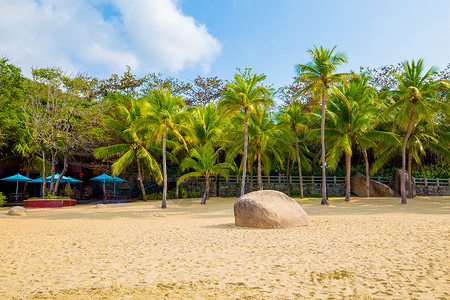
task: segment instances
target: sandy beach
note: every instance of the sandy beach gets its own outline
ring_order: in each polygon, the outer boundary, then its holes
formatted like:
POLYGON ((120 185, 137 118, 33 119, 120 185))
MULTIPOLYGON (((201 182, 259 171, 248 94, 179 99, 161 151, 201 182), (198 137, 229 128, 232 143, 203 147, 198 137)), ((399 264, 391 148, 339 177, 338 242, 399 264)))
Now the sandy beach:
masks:
POLYGON ((332 198, 329 207, 320 206, 320 199, 297 200, 310 216, 311 224, 306 227, 279 230, 242 228, 234 226, 233 205, 236 198, 211 198, 205 206, 199 205, 200 199, 169 201, 167 210, 160 209, 160 202, 113 204, 97 209, 93 204, 66 208, 29 210, 29 215, 22 217, 6 216, 7 208, 0 208, 0 299, 249 299, 345 298, 350 299, 450 299, 450 197, 418 197, 401 206, 399 198, 374 199, 352 198, 352 203, 345 203, 343 198, 332 198))

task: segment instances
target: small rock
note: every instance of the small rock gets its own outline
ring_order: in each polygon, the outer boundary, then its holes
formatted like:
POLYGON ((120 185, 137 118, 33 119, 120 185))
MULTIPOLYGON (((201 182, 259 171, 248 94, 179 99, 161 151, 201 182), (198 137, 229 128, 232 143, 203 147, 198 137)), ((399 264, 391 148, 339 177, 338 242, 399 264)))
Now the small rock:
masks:
POLYGON ((10 208, 8 212, 7 211, 7 215, 18 216, 26 216, 27 214, 27 210, 23 207, 19 206, 15 206, 11 208, 10 208))
POLYGON ((94 207, 97 209, 107 208, 106 207, 106 205, 104 204, 98 204, 94 207))
POLYGON ((152 214, 156 217, 167 217, 167 215, 162 212, 159 212, 152 214))

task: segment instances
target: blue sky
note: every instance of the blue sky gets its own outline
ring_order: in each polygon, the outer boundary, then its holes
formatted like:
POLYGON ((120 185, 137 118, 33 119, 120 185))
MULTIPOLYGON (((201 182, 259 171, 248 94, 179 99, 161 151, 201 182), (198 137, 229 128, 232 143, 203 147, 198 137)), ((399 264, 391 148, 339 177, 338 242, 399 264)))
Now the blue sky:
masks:
POLYGON ((308 62, 310 58, 305 51, 315 45, 330 47, 336 45, 347 54, 349 63, 340 71, 359 70, 360 66, 377 67, 411 59, 424 58, 427 66, 435 65, 442 71, 450 62, 450 19, 447 14, 450 9, 450 1, 441 0, 415 1, 392 0, 362 1, 242 0, 38 0, 0 0, 1 7, 0 16, 0 56, 6 56, 28 76, 31 67, 57 66, 71 73, 84 72, 102 78, 108 77, 112 73, 122 73, 128 64, 136 74, 143 75, 152 72, 158 72, 185 80, 192 80, 199 74, 205 76, 215 76, 230 80, 238 67, 251 67, 255 72, 268 74, 267 82, 277 87, 291 83, 295 64, 308 62))

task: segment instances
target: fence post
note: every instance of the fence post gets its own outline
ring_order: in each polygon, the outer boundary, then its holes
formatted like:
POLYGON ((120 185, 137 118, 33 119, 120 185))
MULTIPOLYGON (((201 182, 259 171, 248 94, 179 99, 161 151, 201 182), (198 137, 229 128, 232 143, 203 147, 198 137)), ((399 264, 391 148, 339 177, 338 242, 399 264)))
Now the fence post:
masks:
POLYGON ((291 185, 292 183, 292 176, 293 175, 289 176, 289 181, 291 185))
POLYGON ((436 183, 438 188, 440 186, 439 182, 440 184, 439 179, 440 178, 436 178, 436 183))
POLYGON ((333 176, 333 180, 335 185, 337 184, 337 181, 336 176, 333 176))
POLYGON ((311 183, 314 184, 314 176, 311 176, 311 183))
POLYGON ((424 178, 426 188, 428 185, 428 179, 426 178, 424 178))
POLYGON ((381 182, 380 176, 377 177, 378 180, 376 181, 381 182))

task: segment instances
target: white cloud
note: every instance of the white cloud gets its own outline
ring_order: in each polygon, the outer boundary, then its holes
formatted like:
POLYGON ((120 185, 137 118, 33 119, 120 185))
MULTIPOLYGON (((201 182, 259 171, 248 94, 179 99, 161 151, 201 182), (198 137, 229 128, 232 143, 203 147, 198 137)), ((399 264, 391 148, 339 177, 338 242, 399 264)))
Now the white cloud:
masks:
POLYGON ((107 76, 112 73, 121 73, 127 64, 136 72, 143 73, 165 71, 178 72, 187 68, 202 67, 206 73, 212 61, 221 51, 220 43, 208 33, 205 26, 197 24, 192 17, 184 16, 178 7, 176 0, 73 0, 0 0, 0 52, 0 56, 6 55, 15 64, 21 67, 25 74, 29 74, 30 67, 57 66, 71 72, 85 71, 92 75, 107 76), (117 16, 112 16, 106 11, 101 10, 105 8, 116 10, 117 16))

